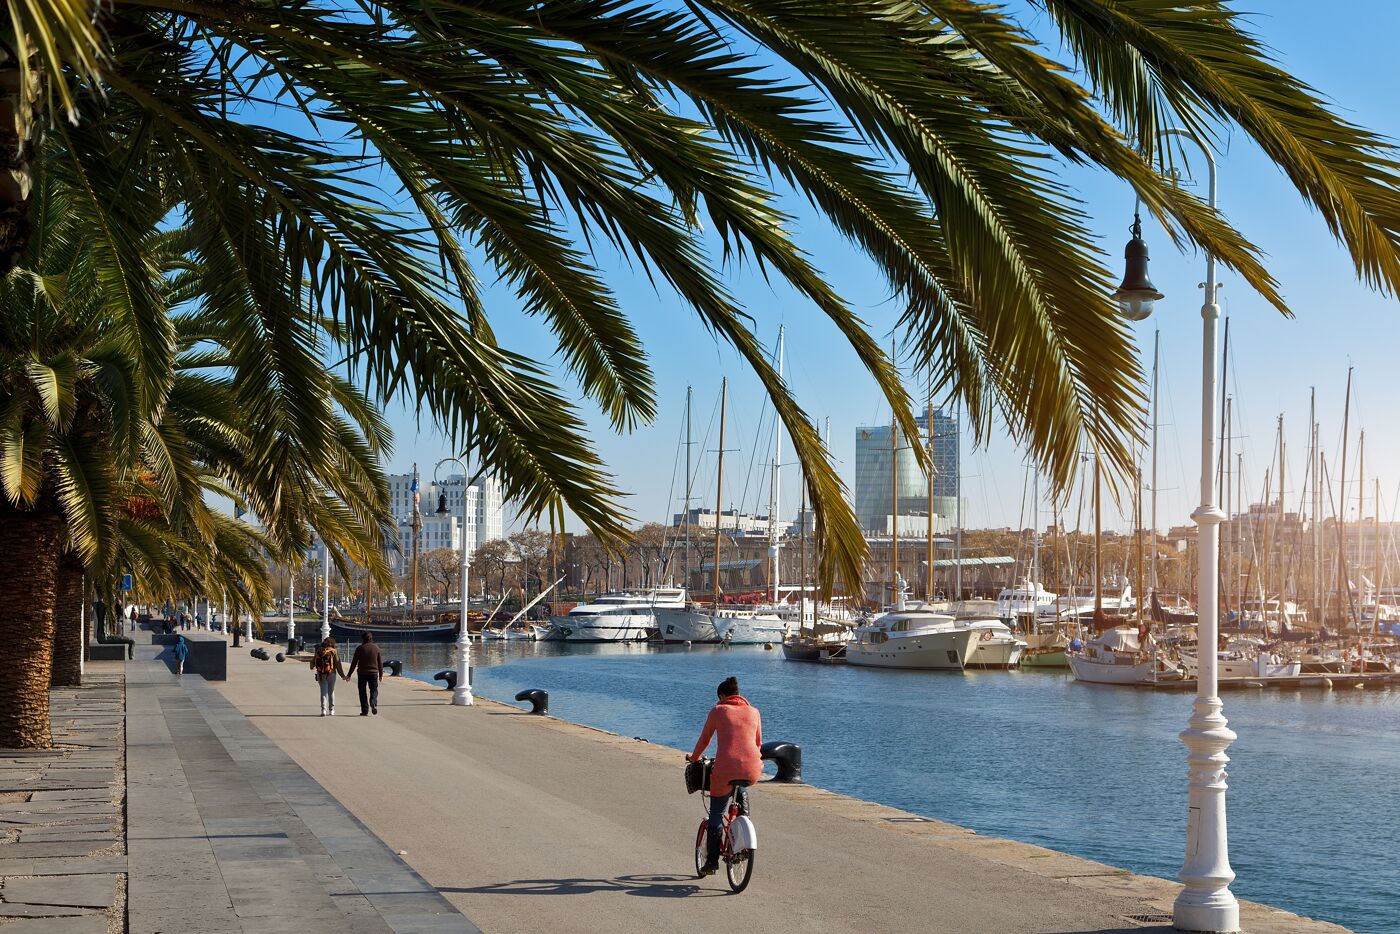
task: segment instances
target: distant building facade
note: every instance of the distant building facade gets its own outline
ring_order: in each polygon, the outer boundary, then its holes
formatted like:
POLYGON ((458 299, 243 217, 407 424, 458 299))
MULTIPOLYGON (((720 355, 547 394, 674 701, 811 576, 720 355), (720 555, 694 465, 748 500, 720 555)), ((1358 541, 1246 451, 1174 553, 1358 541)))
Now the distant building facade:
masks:
MULTIPOLYGON (((488 541, 501 538, 504 533, 502 492, 500 483, 493 477, 484 477, 469 487, 463 474, 454 474, 435 482, 420 473, 418 510, 420 515, 421 535, 419 541, 420 552, 441 548, 460 549, 464 540, 471 551, 488 541), (445 497, 447 515, 438 515, 439 497, 445 497), (464 496, 466 500, 466 529, 461 528, 464 496)), ((389 474, 390 508, 399 528, 399 545, 405 555, 412 552, 412 520, 414 509, 413 474, 389 474)))
POLYGON ((934 409, 931 426, 927 414, 916 417, 919 433, 915 440, 900 436, 898 445, 891 444, 892 425, 866 426, 856 428, 855 473, 852 489, 854 508, 861 526, 869 537, 888 537, 897 527, 901 536, 926 533, 928 518, 928 481, 917 460, 913 446, 927 449, 931 445, 933 468, 933 508, 936 534, 948 531, 954 523, 960 493, 958 472, 959 434, 957 418, 940 409, 934 409))

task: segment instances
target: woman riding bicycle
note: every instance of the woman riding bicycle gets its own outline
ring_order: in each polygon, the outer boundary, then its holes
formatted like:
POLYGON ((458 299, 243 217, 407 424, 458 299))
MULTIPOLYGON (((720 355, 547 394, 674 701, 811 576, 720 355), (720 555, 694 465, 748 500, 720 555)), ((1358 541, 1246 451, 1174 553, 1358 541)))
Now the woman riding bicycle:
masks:
POLYGON ((688 761, 703 757, 712 737, 716 737, 716 751, 709 790, 711 796, 707 837, 707 859, 701 870, 702 876, 717 872, 722 840, 722 823, 733 789, 729 783, 734 780, 758 781, 762 773, 761 747, 762 743, 761 720, 758 710, 740 695, 737 678, 730 676, 717 687, 718 703, 710 711, 699 739, 688 761))

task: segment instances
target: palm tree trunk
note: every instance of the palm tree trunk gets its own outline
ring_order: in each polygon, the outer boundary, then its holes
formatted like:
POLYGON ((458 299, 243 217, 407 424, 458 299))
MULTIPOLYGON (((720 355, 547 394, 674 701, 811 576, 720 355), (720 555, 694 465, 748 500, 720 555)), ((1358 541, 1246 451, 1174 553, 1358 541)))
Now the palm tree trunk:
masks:
POLYGON ((86 643, 86 620, 83 612, 84 592, 82 568, 64 560, 58 561, 53 606, 53 643, 50 683, 52 687, 79 686, 81 682, 83 649, 86 643))
POLYGON ((0 748, 50 748, 49 695, 55 586, 62 531, 61 519, 54 511, 22 512, 0 504, 0 579, 6 582, 0 589, 0 673, 0 748))

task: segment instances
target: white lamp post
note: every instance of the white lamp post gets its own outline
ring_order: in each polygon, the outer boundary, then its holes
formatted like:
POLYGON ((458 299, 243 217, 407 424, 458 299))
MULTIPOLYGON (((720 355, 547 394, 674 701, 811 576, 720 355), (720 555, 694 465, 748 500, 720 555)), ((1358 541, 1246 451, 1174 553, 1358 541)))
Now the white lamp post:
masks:
MULTIPOLYGON (((1185 886, 1175 900, 1173 924, 1177 930, 1200 932, 1235 932, 1240 929, 1238 902, 1228 887, 1235 877, 1229 863, 1226 809, 1226 750, 1237 735, 1228 728, 1218 693, 1218 565, 1219 525, 1226 516, 1214 502, 1215 488, 1217 369, 1217 323, 1219 318, 1215 258, 1208 253, 1202 310, 1202 404, 1200 504, 1191 516, 1198 526, 1199 577, 1197 694, 1187 729, 1178 735, 1188 749, 1188 815, 1185 860, 1179 876, 1185 886)), ((1150 316, 1155 301, 1162 298, 1147 278, 1147 252, 1136 217, 1132 237, 1127 247, 1125 280, 1114 296, 1126 317, 1136 321, 1150 316)), ((1188 131, 1172 127, 1162 132, 1191 140, 1201 149, 1208 166, 1208 202, 1213 211, 1217 204, 1216 162, 1210 149, 1188 131)))
POLYGON ((294 644, 296 634, 295 619, 295 570, 289 562, 289 599, 287 636, 289 651, 294 644))
POLYGON ((322 622, 320 633, 322 641, 330 637, 329 604, 329 555, 328 546, 323 541, 322 573, 323 579, 322 622))
MULTIPOLYGON (((457 644, 457 676, 452 699, 454 705, 470 707, 474 702, 470 680, 471 672, 470 667, 471 647, 468 610, 469 596, 469 556, 467 536, 468 516, 467 478, 469 472, 466 464, 458 457, 447 457, 439 461, 434 467, 434 484, 437 485, 437 470, 445 463, 454 461, 463 471, 462 512, 460 532, 461 557, 460 578, 460 623, 457 644)), ((449 515, 445 494, 440 494, 436 514, 449 515)))

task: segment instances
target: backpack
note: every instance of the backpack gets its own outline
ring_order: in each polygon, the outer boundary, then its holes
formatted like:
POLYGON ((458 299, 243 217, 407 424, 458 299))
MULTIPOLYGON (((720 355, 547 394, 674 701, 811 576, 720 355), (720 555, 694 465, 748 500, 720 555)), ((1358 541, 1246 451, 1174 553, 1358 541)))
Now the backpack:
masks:
POLYGON ((315 664, 315 670, 317 674, 334 674, 336 666, 336 650, 327 648, 318 652, 315 664))

